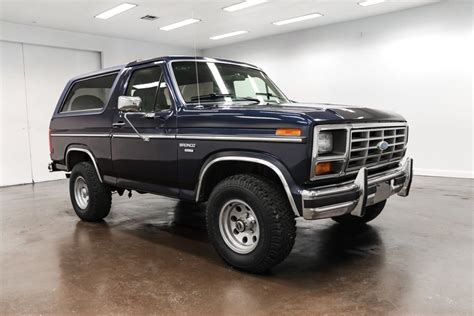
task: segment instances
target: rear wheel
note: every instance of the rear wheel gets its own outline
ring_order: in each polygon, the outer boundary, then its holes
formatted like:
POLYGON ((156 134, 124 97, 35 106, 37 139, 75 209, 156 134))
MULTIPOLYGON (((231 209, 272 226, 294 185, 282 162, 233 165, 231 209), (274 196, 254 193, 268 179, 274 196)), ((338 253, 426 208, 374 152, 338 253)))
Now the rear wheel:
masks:
POLYGON ((364 224, 376 218, 383 210, 386 203, 386 199, 373 205, 366 207, 363 217, 355 216, 350 214, 346 214, 341 216, 333 217, 332 219, 339 223, 347 225, 359 225, 364 224))
POLYGON ((218 184, 211 194, 207 209, 207 226, 210 239, 218 253, 228 264, 238 269, 254 273, 262 273, 284 260, 290 252, 294 244, 296 232, 295 219, 288 202, 277 185, 261 177, 252 175, 236 175, 225 179, 218 184))
POLYGON ((89 221, 93 222, 98 221, 104 218, 109 214, 111 206, 111 191, 108 186, 100 182, 94 167, 90 162, 82 162, 75 165, 72 170, 70 180, 70 196, 73 207, 78 217, 85 221, 89 221))

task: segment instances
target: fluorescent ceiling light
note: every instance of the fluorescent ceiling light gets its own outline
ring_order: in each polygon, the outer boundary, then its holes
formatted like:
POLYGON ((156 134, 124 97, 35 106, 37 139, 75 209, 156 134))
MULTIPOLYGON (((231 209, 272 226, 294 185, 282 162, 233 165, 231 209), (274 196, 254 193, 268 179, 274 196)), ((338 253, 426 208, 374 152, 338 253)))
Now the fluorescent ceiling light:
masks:
POLYGON ((359 2, 358 4, 365 7, 366 6, 374 5, 377 4, 385 2, 387 0, 365 0, 367 1, 359 2))
POLYGON ((182 27, 199 22, 202 20, 192 18, 191 19, 187 19, 176 23, 165 26, 160 28, 162 30, 167 31, 182 27))
POLYGON ((234 32, 218 35, 210 37, 211 40, 217 40, 225 38, 239 35, 248 33, 248 31, 238 31, 234 32))
POLYGON ((267 0, 249 0, 239 3, 226 7, 223 8, 223 10, 230 12, 232 12, 240 10, 253 6, 261 4, 267 2, 267 0))
POLYGON ((95 16, 95 18, 102 19, 107 19, 121 13, 131 9, 137 6, 138 5, 127 3, 122 3, 122 4, 103 12, 95 16))
POLYGON ((279 26, 288 24, 302 21, 320 17, 323 16, 322 14, 318 13, 314 13, 312 14, 306 15, 298 17, 288 19, 280 21, 274 22, 271 24, 277 25, 279 26))

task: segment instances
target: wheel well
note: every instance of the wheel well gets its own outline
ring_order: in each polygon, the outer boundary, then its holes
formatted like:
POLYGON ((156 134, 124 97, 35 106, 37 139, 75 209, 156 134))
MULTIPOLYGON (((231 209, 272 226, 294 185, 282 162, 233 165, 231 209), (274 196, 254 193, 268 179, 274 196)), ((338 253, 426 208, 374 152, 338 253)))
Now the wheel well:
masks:
POLYGON ((220 181, 230 176, 238 174, 254 174, 259 175, 275 183, 283 188, 281 181, 277 174, 270 168, 262 164, 252 162, 240 161, 222 161, 214 164, 207 170, 202 180, 198 201, 206 201, 214 188, 220 181))
POLYGON ((68 170, 72 170, 72 169, 77 163, 84 162, 89 161, 87 162, 92 162, 91 157, 86 153, 81 151, 71 150, 71 151, 67 153, 66 162, 68 170))

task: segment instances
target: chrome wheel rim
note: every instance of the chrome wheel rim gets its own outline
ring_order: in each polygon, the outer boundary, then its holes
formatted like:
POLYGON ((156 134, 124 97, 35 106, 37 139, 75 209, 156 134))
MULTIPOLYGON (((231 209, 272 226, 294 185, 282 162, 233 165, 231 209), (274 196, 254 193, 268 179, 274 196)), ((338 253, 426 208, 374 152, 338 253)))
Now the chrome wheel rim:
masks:
POLYGON ((79 208, 83 209, 87 208, 89 201, 89 192, 87 184, 85 180, 82 176, 78 176, 75 181, 74 186, 74 194, 76 202, 79 208))
POLYGON ((235 252, 241 254, 247 254, 253 251, 257 247, 260 237, 259 223, 255 214, 251 207, 246 203, 241 200, 236 199, 226 202, 221 209, 219 217, 219 228, 222 237, 227 246, 235 252))

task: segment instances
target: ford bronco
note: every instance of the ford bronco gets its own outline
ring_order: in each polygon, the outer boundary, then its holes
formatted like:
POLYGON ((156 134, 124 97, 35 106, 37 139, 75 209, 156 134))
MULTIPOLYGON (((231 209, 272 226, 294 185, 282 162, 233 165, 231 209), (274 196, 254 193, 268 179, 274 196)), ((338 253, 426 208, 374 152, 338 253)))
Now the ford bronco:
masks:
POLYGON ((50 171, 66 171, 72 204, 77 216, 86 221, 99 221, 107 216, 111 207, 111 193, 123 195, 124 191, 157 194, 197 203, 206 202, 206 219, 209 238, 219 255, 230 265, 245 271, 260 273, 274 266, 287 257, 295 242, 297 216, 309 220, 331 218, 344 225, 361 225, 379 216, 390 195, 408 196, 412 179, 412 159, 405 157, 409 129, 404 118, 394 113, 363 107, 326 104, 303 104, 289 100, 260 68, 246 63, 199 57, 162 57, 143 61, 138 61, 74 78, 67 83, 54 112, 50 125, 50 171))

